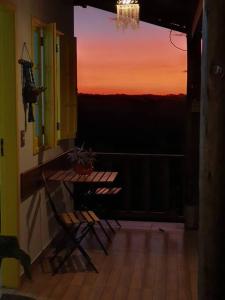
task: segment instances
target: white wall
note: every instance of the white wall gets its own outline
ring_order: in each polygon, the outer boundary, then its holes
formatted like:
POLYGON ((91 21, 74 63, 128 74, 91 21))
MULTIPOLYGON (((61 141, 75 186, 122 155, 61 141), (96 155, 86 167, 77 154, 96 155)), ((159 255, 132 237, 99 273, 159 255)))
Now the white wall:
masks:
MULTIPOLYGON (((73 36, 74 29, 73 26, 73 12, 72 1, 54 0, 11 0, 11 3, 15 5, 16 21, 16 27, 17 61, 20 57, 24 41, 26 43, 31 54, 31 27, 32 17, 35 17, 46 23, 57 22, 57 30, 69 34, 73 36)), ((45 194, 43 190, 42 190, 20 204, 20 243, 22 248, 28 251, 32 259, 36 258, 49 242, 54 232, 51 218, 48 217, 50 212, 46 204, 45 194)), ((33 125, 28 123, 25 135, 25 146, 23 147, 19 146, 19 162, 20 174, 35 167, 44 162, 57 156, 65 150, 71 147, 72 141, 65 142, 63 148, 59 146, 53 149, 47 150, 37 155, 33 155, 33 125)), ((22 96, 21 73, 21 69, 19 64, 17 64, 17 82, 18 104, 18 139, 20 143, 20 131, 25 129, 24 120, 24 114, 22 96)))

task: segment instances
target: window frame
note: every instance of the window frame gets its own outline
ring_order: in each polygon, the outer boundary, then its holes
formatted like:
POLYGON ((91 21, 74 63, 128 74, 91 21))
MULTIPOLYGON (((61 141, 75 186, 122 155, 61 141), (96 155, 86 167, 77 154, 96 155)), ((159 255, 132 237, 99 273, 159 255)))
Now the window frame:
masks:
MULTIPOLYGON (((56 106, 55 92, 56 88, 55 83, 55 55, 54 51, 56 42, 56 24, 54 23, 47 24, 38 19, 34 17, 32 19, 32 58, 34 61, 34 32, 38 30, 40 31, 40 41, 39 50, 40 54, 39 61, 41 65, 40 68, 40 85, 46 87, 46 91, 42 93, 39 99, 41 102, 41 104, 33 104, 41 106, 41 110, 40 114, 41 124, 37 125, 36 120, 33 125, 33 154, 35 155, 41 152, 54 147, 55 146, 56 134, 54 129, 55 127, 55 113, 50 113, 50 110, 56 111, 55 104, 56 106), (52 49, 50 51, 47 46, 47 35, 50 34, 53 44, 51 45, 52 49), (46 56, 53 57, 51 66, 47 68, 47 61, 46 56), (48 32, 49 26, 53 26, 52 32, 48 32), (36 134, 37 130, 37 126, 39 126, 39 135, 36 134), (51 81, 51 85, 47 86, 47 81, 51 81), (49 97, 48 92, 52 95, 49 97), (41 42, 41 38, 43 38, 43 42, 41 42)), ((34 111, 36 108, 34 106, 34 111)))

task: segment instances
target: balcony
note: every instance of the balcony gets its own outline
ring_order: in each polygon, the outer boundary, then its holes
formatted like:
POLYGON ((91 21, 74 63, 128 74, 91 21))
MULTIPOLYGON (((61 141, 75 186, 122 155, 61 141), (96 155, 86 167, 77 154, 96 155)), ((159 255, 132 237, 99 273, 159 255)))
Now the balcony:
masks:
MULTIPOLYGON (((97 159, 95 167, 98 170, 119 171, 118 180, 115 184, 124 187, 120 197, 114 206, 114 214, 121 219, 122 229, 115 227, 115 234, 109 232, 113 241, 109 243, 97 225, 96 229, 108 250, 109 255, 105 256, 102 250, 91 234, 81 243, 88 252, 99 270, 99 275, 88 269, 79 253, 75 251, 58 275, 52 276, 48 261, 48 248, 34 266, 32 271, 34 282, 29 282, 24 279, 20 292, 26 295, 38 298, 55 299, 110 299, 154 299, 197 299, 197 233, 185 231, 183 223, 177 223, 183 221, 184 167, 184 155, 178 155, 115 153, 97 153, 97 159)), ((59 169, 65 165, 64 157, 59 157, 58 162, 53 165, 59 169)), ((49 162, 45 168, 53 168, 49 162)))

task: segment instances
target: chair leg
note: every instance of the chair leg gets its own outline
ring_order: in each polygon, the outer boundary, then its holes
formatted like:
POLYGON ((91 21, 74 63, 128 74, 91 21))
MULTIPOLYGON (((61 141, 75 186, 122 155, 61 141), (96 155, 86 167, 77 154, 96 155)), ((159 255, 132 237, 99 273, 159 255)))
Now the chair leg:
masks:
POLYGON ((106 249, 101 240, 96 232, 96 231, 93 226, 93 225, 90 226, 91 230, 96 238, 101 247, 106 255, 108 255, 108 253, 106 249))
POLYGON ((100 220, 98 223, 105 235, 110 242, 112 241, 109 235, 102 224, 100 220))
MULTIPOLYGON (((113 227, 111 225, 107 219, 104 219, 105 222, 112 232, 115 233, 115 231, 113 227)), ((97 209, 102 213, 104 213, 105 209, 103 207, 99 202, 98 204, 98 208, 97 209)), ((104 228, 103 225, 102 227, 104 228)))
MULTIPOLYGON (((52 275, 55 275, 60 269, 64 264, 66 261, 72 254, 75 250, 76 248, 79 249, 79 250, 86 260, 91 267, 98 273, 98 271, 92 262, 90 257, 83 248, 80 244, 81 242, 87 234, 91 229, 87 224, 84 228, 83 228, 80 236, 79 237, 79 238, 76 237, 77 233, 80 228, 81 224, 74 229, 72 227, 70 228, 74 230, 69 230, 69 229, 63 226, 64 231, 67 236, 73 243, 74 244, 70 250, 64 256, 62 260, 59 264, 55 269, 53 269, 52 275)), ((59 249, 50 260, 52 262, 54 261, 57 256, 62 250, 63 249, 59 249)))
MULTIPOLYGON (((66 261, 72 254, 77 247, 78 246, 78 242, 75 242, 73 238, 74 246, 70 249, 69 253, 67 249, 67 253, 64 256, 62 260, 57 267, 53 269, 52 275, 55 275, 60 269, 64 264, 66 261)), ((50 262, 52 265, 54 261, 59 254, 62 250, 65 250, 65 247, 64 249, 60 249, 55 251, 55 254, 50 258, 50 262)))
POLYGON ((115 231, 113 227, 111 225, 108 220, 104 219, 106 220, 104 220, 112 232, 115 233, 115 231))
MULTIPOLYGON (((87 253, 83 248, 82 246, 78 244, 79 245, 74 246, 69 252, 69 253, 66 254, 63 259, 55 269, 53 270, 52 275, 55 275, 61 268, 65 263, 66 261, 72 254, 75 250, 77 248, 86 260, 87 262, 97 274, 99 272, 91 260, 90 256, 87 253)), ((51 257, 51 263, 56 257, 55 255, 52 259, 51 257)))
MULTIPOLYGON (((111 243, 111 239, 109 235, 103 226, 100 220, 98 221, 97 222, 99 225, 107 238, 111 243)), ((89 216, 91 217, 94 222, 96 222, 94 218, 92 216, 88 211, 89 216)))
POLYGON ((88 255, 86 251, 85 251, 81 245, 78 245, 78 249, 85 258, 88 263, 93 269, 96 273, 99 273, 97 269, 91 260, 90 256, 88 255))
MULTIPOLYGON (((93 263, 90 257, 84 249, 80 244, 81 242, 87 234, 91 229, 92 228, 88 225, 86 225, 86 226, 82 231, 82 233, 78 240, 79 241, 79 245, 78 243, 77 247, 80 252, 84 257, 88 263, 97 274, 98 272, 98 271, 94 264, 93 263)), ((75 241, 73 237, 74 243, 75 241)))
MULTIPOLYGON (((52 275, 55 275, 60 269, 64 264, 68 258, 69 258, 77 247, 77 245, 73 247, 69 252, 70 253, 65 254, 65 255, 63 259, 55 269, 53 270, 52 275)), ((54 258, 51 259, 51 262, 53 262, 53 261, 56 257, 55 255, 54 258)))
POLYGON ((114 220, 115 222, 118 226, 120 229, 122 227, 119 221, 115 219, 114 220))

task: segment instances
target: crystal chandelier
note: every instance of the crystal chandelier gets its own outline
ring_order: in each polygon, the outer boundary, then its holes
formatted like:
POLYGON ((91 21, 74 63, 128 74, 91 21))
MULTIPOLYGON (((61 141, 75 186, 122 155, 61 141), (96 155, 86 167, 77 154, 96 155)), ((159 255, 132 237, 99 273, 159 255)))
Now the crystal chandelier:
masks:
POLYGON ((117 3, 117 27, 120 28, 124 29, 128 27, 135 29, 138 27, 139 23, 139 15, 140 7, 138 1, 139 0, 118 0, 117 3))

